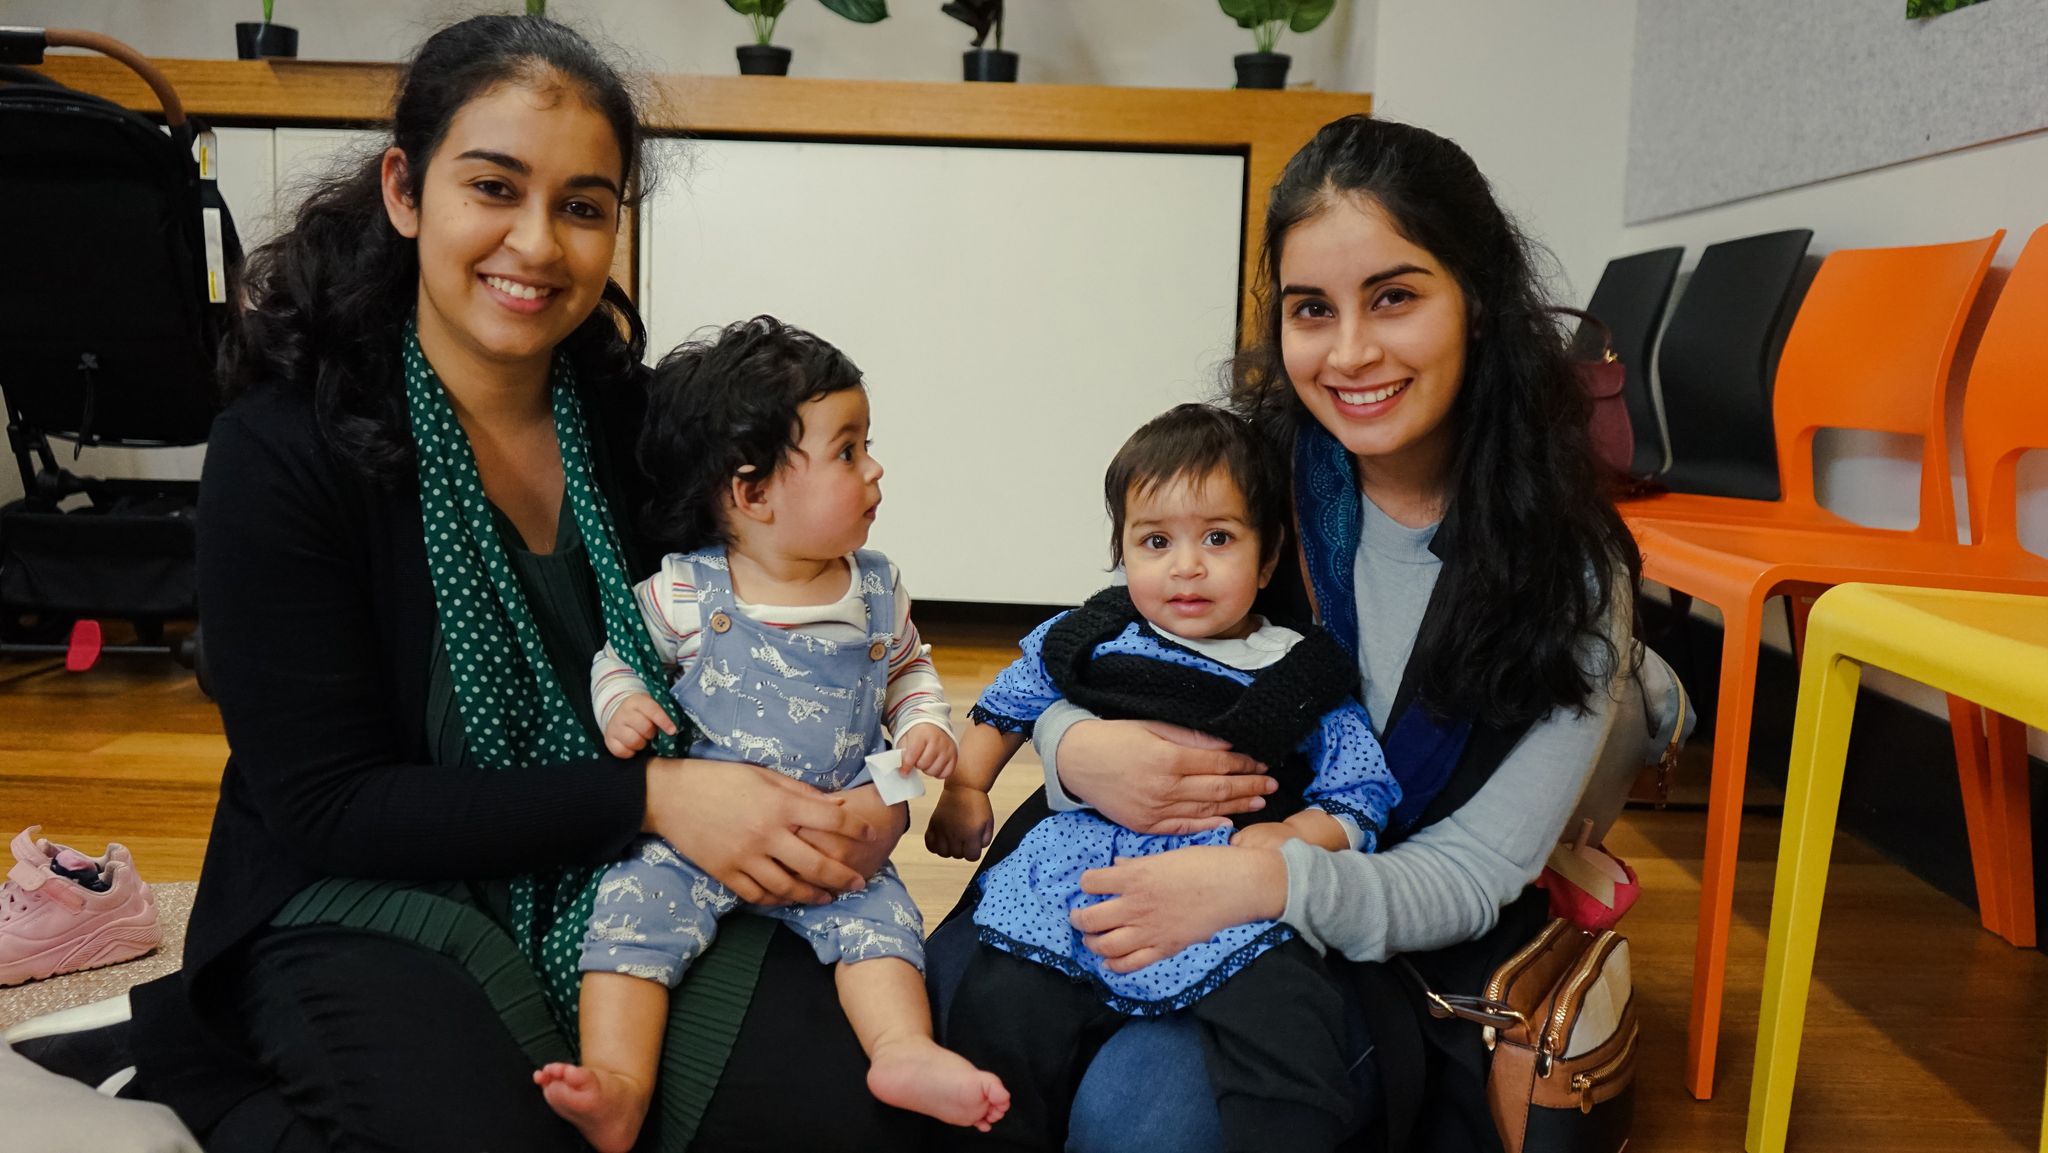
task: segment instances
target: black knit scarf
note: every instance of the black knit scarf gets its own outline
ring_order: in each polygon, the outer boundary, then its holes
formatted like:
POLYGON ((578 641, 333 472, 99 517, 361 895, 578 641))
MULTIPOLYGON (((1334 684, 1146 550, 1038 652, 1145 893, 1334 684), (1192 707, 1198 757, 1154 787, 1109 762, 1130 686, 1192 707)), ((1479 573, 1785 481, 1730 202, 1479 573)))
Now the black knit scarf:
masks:
POLYGON ((1253 682, 1245 686, 1223 675, 1140 656, 1115 653, 1095 655, 1095 647, 1120 635, 1137 622, 1157 641, 1171 648, 1185 648, 1142 620, 1123 586, 1103 590, 1048 629, 1042 655, 1046 671, 1065 699, 1105 718, 1157 720, 1210 734, 1272 769, 1281 786, 1260 816, 1268 820, 1299 808, 1299 799, 1312 777, 1312 768, 1295 751, 1324 715, 1352 695, 1358 680, 1357 666, 1328 632, 1314 628, 1277 663, 1255 672, 1253 682))

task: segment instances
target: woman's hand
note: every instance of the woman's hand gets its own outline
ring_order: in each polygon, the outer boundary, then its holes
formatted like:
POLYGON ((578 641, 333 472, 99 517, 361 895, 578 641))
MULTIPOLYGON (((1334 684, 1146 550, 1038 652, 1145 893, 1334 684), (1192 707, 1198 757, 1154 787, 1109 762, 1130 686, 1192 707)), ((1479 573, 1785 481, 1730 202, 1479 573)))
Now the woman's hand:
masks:
POLYGON ((1277 850, 1216 846, 1193 846, 1139 858, 1119 858, 1112 867, 1084 872, 1080 884, 1085 893, 1111 895, 1109 899, 1073 912, 1069 919, 1091 949, 1105 958, 1109 969, 1123 974, 1172 956, 1226 928, 1259 920, 1277 919, 1285 909, 1288 885, 1285 862, 1277 850))
POLYGON ((1060 782, 1070 796, 1087 801, 1106 818, 1136 832, 1152 834, 1187 834, 1230 825, 1229 815, 1261 809, 1277 783, 1252 759, 1229 751, 1226 743, 1201 733, 1155 722, 1090 720, 1074 724, 1061 740, 1056 754, 1060 782))
POLYGON ((801 839, 827 856, 857 871, 863 878, 872 876, 887 862, 897 843, 909 826, 908 804, 889 805, 882 801, 875 787, 869 783, 834 794, 840 798, 846 811, 858 817, 874 832, 865 840, 819 829, 798 829, 801 839))
POLYGON ((827 794, 757 766, 722 761, 653 759, 647 765, 647 796, 642 830, 661 836, 691 861, 751 904, 826 903, 840 892, 860 888, 871 871, 806 841, 802 833, 829 834, 857 842, 876 840, 876 830, 839 795, 827 794))

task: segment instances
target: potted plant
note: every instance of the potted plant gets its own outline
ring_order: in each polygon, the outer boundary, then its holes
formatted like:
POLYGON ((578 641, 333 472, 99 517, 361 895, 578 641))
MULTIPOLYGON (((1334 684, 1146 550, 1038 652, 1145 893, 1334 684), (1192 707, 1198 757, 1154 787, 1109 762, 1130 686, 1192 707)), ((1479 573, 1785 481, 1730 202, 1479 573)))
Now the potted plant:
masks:
POLYGON ((1019 55, 1002 49, 1003 0, 949 0, 941 9, 943 13, 967 24, 976 31, 971 49, 964 54, 964 80, 971 81, 1016 82, 1019 55), (992 49, 984 46, 992 32, 995 44, 992 49))
POLYGON ((262 0, 262 22, 237 22, 236 27, 238 58, 246 60, 265 58, 291 58, 297 55, 298 32, 296 28, 272 23, 274 0, 262 0))
MULTIPOLYGON (((741 74, 746 75, 787 75, 792 53, 790 49, 772 45, 771 41, 777 21, 787 7, 788 0, 725 0, 729 8, 750 18, 755 31, 755 43, 740 46, 736 49, 741 74)), ((855 23, 872 24, 888 17, 886 0, 819 0, 824 7, 855 23)))
POLYGON ((1334 9, 1335 0, 1218 0, 1222 11, 1234 19, 1239 26, 1253 31, 1256 51, 1234 56, 1238 88, 1280 89, 1285 87, 1290 56, 1273 51, 1281 33, 1290 29, 1297 33, 1306 33, 1320 25, 1334 9))

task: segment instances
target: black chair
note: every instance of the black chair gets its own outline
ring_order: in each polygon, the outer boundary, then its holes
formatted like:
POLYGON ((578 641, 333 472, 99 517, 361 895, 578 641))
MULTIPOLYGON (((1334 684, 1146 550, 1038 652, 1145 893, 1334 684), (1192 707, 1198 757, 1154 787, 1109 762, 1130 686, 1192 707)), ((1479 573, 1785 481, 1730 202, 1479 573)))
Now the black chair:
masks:
MULTIPOLYGON (((1651 355, 1684 252, 1682 245, 1612 259, 1607 265, 1586 309, 1606 325, 1612 337, 1611 348, 1624 367, 1623 393, 1634 441, 1634 453, 1629 472, 1636 477, 1654 477, 1666 469, 1667 453, 1650 386, 1651 355)), ((1601 353, 1599 331, 1583 323, 1573 338, 1574 355, 1597 358, 1601 353)))
POLYGON ((1671 460, 1660 481, 1672 491, 1765 500, 1780 499, 1772 413, 1772 395, 1778 358, 1801 299, 1820 261, 1807 255, 1812 230, 1796 229, 1716 243, 1706 248, 1674 308, 1658 351, 1658 375, 1671 460))
MULTIPOLYGON (((164 622, 196 618, 196 482, 125 480, 75 475, 64 467, 51 438, 77 446, 173 447, 203 444, 219 404, 214 357, 229 322, 241 254, 231 218, 193 149, 212 140, 203 125, 187 117, 166 79, 132 48, 97 34, 54 29, 0 29, 0 218, 11 222, 4 239, 9 274, 0 278, 0 391, 25 497, 0 509, 0 620, 17 648, 69 650, 75 669, 97 657, 98 618, 134 620, 143 650, 159 651, 164 622), (140 74, 159 98, 169 130, 106 100, 63 87, 19 65, 40 63, 45 46, 84 46, 117 58, 140 74), (70 645, 22 643, 51 640, 72 625, 70 645)), ((181 658, 196 661, 197 643, 188 637, 181 658)))

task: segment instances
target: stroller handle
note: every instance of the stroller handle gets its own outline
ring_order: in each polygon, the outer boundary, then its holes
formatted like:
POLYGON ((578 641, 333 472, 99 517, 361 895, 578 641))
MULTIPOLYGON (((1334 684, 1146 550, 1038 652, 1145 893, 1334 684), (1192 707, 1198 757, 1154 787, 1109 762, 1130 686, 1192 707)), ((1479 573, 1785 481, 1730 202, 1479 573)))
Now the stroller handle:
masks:
POLYGON ((181 100, 167 78, 140 52, 123 42, 99 33, 79 29, 0 27, 0 63, 41 64, 46 47, 76 47, 89 49, 117 60, 138 74, 157 97, 168 125, 176 129, 184 124, 185 116, 181 100))

